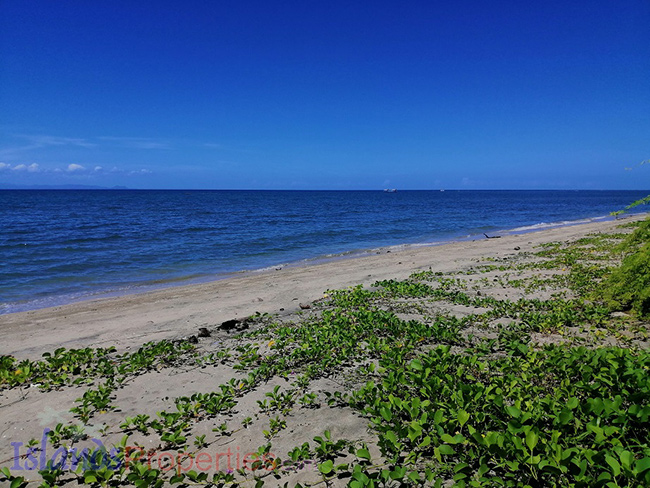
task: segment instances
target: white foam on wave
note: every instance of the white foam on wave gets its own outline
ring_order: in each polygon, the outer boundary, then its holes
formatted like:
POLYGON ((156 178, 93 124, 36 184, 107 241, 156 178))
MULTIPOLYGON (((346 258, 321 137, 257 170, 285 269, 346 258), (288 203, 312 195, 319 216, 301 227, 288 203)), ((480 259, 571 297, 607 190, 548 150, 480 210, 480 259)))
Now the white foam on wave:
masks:
MULTIPOLYGON (((259 273, 271 271, 286 267, 290 264, 288 263, 279 263, 281 264, 277 264, 264 267, 260 268, 256 268, 251 270, 241 270, 237 272, 239 273, 249 273, 247 272, 255 273, 259 273)), ((226 274, 232 274, 230 273, 223 273, 226 274)))
POLYGON ((538 230, 560 227, 583 224, 600 221, 611 219, 611 216, 600 216, 596 217, 576 220, 551 222, 542 222, 535 224, 502 230, 498 233, 505 233, 528 232, 538 230))

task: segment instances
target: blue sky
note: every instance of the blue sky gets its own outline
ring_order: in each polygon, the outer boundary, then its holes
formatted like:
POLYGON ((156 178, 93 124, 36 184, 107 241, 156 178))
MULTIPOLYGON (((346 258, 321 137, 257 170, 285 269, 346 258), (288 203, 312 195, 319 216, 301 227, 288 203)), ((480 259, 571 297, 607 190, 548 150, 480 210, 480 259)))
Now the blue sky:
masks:
POLYGON ((81 184, 138 188, 367 189, 510 188, 649 189, 650 167, 637 164, 650 156, 650 3, 646 0, 548 2, 438 2, 182 1, 47 1, 1 0, 0 13, 0 184, 81 184))

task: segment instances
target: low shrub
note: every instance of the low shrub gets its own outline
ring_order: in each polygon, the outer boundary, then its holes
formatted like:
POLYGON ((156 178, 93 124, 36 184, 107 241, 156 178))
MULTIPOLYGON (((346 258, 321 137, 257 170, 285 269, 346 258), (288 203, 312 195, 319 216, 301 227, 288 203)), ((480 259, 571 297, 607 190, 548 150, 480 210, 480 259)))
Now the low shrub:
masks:
POLYGON ((646 219, 637 228, 621 245, 620 249, 625 255, 620 266, 614 269, 605 279, 602 286, 598 292, 598 296, 613 310, 630 310, 645 318, 650 317, 650 219, 646 219))

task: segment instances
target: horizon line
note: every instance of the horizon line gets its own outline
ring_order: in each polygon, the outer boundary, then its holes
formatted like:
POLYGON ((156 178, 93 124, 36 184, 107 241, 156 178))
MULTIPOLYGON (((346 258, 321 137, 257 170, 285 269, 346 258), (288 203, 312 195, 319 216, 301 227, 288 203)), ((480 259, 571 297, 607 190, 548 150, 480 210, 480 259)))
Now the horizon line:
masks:
MULTIPOLYGON (((350 191, 385 192, 385 189, 380 188, 374 189, 338 189, 332 188, 304 189, 272 188, 268 189, 252 188, 138 188, 116 187, 85 187, 73 185, 67 188, 63 185, 59 186, 55 185, 35 185, 26 187, 4 188, 0 187, 0 191, 301 191, 306 192, 311 191, 315 192, 324 191, 350 191)), ((629 191, 650 192, 650 189, 627 189, 605 188, 594 188, 588 189, 582 188, 422 188, 418 189, 403 189, 388 193, 393 193, 417 191, 431 191, 435 192, 458 191, 629 191)))

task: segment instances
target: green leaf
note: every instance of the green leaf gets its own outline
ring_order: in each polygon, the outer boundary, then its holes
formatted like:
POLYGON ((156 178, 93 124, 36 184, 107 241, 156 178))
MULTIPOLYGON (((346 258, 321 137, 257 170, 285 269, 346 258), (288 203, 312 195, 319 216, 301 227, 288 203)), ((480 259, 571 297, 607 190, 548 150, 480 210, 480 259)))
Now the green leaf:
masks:
POLYGON ((359 481, 357 482, 361 482, 361 486, 363 486, 367 483, 369 479, 367 475, 360 470, 362 469, 360 465, 356 465, 354 468, 354 473, 353 471, 352 477, 353 479, 359 481))
POLYGON ((397 467, 392 471, 391 471, 389 475, 391 479, 396 480, 404 478, 406 474, 406 468, 404 467, 397 467))
POLYGON ((394 431, 388 431, 387 433, 386 431, 385 438, 388 439, 391 443, 396 444, 397 444, 398 440, 396 435, 394 431))
POLYGON ((427 447, 431 444, 431 440, 430 436, 426 436, 418 446, 419 449, 422 449, 427 447))
POLYGON ((329 460, 319 465, 318 468, 320 472, 326 475, 333 471, 333 461, 329 460))
POLYGON ((411 481, 415 482, 419 482, 421 479, 418 473, 419 472, 414 471, 410 473, 409 473, 408 477, 411 481))
POLYGON ((646 471, 650 470, 650 457, 645 457, 643 458, 638 460, 635 464, 635 471, 640 474, 646 471))
POLYGON ((417 359, 414 359, 410 364, 411 369, 418 371, 421 371, 423 368, 421 361, 417 359))
POLYGON ((634 454, 631 452, 626 450, 622 450, 624 451, 619 452, 619 458, 623 467, 628 470, 631 469, 632 464, 634 461, 634 454))
POLYGON ((539 438, 538 434, 531 429, 526 434, 526 444, 528 447, 531 452, 537 444, 539 439, 539 438))
POLYGON ((87 483, 92 483, 97 482, 97 478, 94 472, 92 471, 88 471, 84 473, 84 482, 87 483))
POLYGON ((361 448, 363 449, 358 449, 356 452, 357 457, 358 457, 362 459, 370 460, 371 458, 371 456, 368 450, 361 448))
POLYGON ((567 408, 563 408, 558 417, 561 425, 565 425, 570 422, 573 418, 573 414, 571 410, 567 408))
POLYGON ((437 448, 440 453, 440 454, 447 455, 451 455, 455 453, 455 451, 451 446, 444 444, 442 445, 441 445, 437 448))
POLYGON ((422 433, 422 428, 420 424, 416 421, 412 421, 409 425, 409 432, 408 436, 411 441, 415 441, 422 433))
POLYGON ((380 413, 381 415, 387 422, 391 420, 392 418, 392 413, 390 409, 386 407, 382 407, 380 410, 380 413))
POLYGON ((512 417, 516 418, 520 417, 521 413, 520 409, 514 406, 508 406, 506 407, 505 408, 506 412, 512 417))
POLYGON ((469 420, 470 416, 470 414, 464 410, 460 409, 457 414, 457 418, 462 428, 462 426, 469 420))
POLYGON ((614 476, 618 476, 619 475, 621 471, 621 467, 619 463, 615 458, 610 455, 606 455, 605 460, 607 463, 612 469, 614 476))

